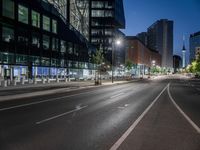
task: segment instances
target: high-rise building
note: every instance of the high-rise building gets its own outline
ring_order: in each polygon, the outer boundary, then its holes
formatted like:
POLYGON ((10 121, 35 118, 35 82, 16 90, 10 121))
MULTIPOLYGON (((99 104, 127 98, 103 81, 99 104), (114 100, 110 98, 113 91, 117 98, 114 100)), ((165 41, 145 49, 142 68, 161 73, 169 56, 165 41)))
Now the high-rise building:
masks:
POLYGON ((190 35, 190 41, 189 39, 190 45, 189 43, 190 47, 189 45, 190 49, 190 54, 189 59, 190 57, 190 64, 194 59, 195 61, 195 53, 196 47, 200 47, 200 31, 195 33, 194 33, 190 35))
POLYGON ((182 68, 182 58, 180 56, 176 55, 174 55, 173 58, 173 63, 174 73, 177 73, 180 68, 182 68))
POLYGON ((123 0, 90 0, 90 42, 98 48, 98 47, 102 46, 105 57, 111 64, 112 62, 112 51, 114 52, 116 47, 115 44, 115 40, 119 37, 123 37, 119 35, 119 29, 121 28, 125 28, 125 20, 123 4, 123 0))
POLYGON ((138 39, 141 39, 139 40, 145 44, 143 45, 146 45, 147 47, 148 41, 148 36, 147 32, 142 32, 140 33, 139 33, 136 35, 138 39))
POLYGON ((147 32, 148 34, 148 47, 157 51, 161 54, 162 58, 162 67, 167 67, 172 68, 173 64, 173 28, 173 21, 171 21, 166 19, 163 19, 156 21, 154 24, 149 27, 147 32))

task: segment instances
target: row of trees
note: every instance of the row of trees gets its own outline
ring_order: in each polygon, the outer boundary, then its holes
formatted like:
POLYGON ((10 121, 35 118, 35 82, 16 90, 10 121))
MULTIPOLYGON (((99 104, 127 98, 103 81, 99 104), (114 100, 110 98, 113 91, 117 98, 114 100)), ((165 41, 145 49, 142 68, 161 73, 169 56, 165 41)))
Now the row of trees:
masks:
POLYGON ((191 64, 192 65, 188 65, 188 67, 186 69, 187 72, 193 73, 199 75, 200 75, 200 57, 199 55, 198 59, 194 60, 191 64))

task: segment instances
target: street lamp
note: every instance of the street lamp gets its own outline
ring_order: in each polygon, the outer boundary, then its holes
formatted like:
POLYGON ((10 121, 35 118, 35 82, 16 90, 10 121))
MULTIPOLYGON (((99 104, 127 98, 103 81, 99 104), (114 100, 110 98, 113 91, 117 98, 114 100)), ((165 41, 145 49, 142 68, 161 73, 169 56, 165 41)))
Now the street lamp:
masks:
POLYGON ((115 45, 120 46, 121 45, 121 41, 122 40, 118 39, 114 41, 113 42, 112 56, 112 67, 111 65, 112 69, 112 84, 114 81, 114 76, 113 78, 114 68, 114 55, 115 45))

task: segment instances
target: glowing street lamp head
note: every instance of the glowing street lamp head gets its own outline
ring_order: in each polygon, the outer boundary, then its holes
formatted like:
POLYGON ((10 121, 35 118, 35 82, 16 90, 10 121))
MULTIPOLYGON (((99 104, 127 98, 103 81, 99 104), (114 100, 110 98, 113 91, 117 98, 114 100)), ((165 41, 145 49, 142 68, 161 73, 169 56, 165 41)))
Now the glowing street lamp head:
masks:
POLYGON ((116 44, 119 45, 121 45, 121 41, 120 40, 116 40, 116 44))

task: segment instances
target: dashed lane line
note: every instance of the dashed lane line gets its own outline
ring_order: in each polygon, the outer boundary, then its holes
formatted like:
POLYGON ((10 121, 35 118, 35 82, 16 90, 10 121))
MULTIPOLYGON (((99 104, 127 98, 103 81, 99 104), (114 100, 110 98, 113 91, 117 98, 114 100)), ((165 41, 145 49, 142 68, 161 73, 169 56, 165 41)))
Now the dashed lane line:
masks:
POLYGON ((84 107, 79 107, 75 109, 61 114, 53 116, 54 117, 47 118, 40 121, 36 122, 37 125, 50 121, 56 119, 60 117, 62 117, 69 114, 79 111, 89 106, 82 106, 84 107))

